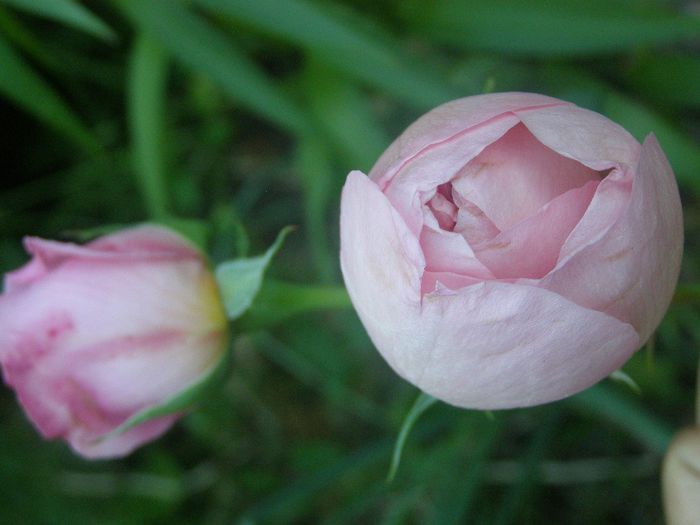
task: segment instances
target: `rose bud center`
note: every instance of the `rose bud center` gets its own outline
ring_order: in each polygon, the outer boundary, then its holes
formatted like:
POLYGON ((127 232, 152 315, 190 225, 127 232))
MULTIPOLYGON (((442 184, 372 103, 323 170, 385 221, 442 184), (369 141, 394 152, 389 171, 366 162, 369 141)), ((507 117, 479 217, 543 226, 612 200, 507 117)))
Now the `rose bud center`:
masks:
POLYGON ((545 276, 556 264, 563 244, 586 211, 598 185, 611 170, 596 171, 545 146, 521 123, 513 127, 500 138, 489 145, 459 170, 449 181, 421 194, 424 224, 419 237, 426 260, 422 286, 423 294, 446 288, 454 290, 485 279, 513 281, 522 278, 536 279, 545 276))

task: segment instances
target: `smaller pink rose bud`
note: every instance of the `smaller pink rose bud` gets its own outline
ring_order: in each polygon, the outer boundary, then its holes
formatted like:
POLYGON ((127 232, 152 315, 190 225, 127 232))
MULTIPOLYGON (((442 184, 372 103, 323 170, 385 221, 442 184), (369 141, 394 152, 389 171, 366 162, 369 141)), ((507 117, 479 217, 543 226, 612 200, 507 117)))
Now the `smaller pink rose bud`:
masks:
POLYGON ((199 382, 221 362, 228 342, 227 323, 219 293, 204 256, 188 241, 166 228, 147 225, 108 235, 82 246, 28 237, 24 243, 33 260, 5 277, 4 293, 0 298, 0 363, 6 383, 14 389, 27 415, 45 438, 64 438, 78 454, 88 458, 120 457, 164 433, 181 414, 177 413, 156 417, 121 432, 113 432, 137 413, 160 406, 199 382))

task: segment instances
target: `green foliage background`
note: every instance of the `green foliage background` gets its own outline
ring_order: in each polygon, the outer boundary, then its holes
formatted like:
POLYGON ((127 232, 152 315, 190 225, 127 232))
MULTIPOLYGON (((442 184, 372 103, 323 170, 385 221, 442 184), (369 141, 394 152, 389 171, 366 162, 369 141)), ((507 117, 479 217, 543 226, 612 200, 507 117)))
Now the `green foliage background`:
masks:
POLYGON ((234 325, 234 371, 222 391, 163 438, 124 460, 88 463, 72 455, 63 443, 44 443, 23 416, 8 388, 0 393, 0 522, 24 524, 259 524, 313 523, 442 524, 474 523, 661 524, 658 465, 674 430, 692 422, 700 317, 697 311, 700 168, 700 16, 693 2, 665 0, 446 0, 434 3, 417 0, 169 0, 78 2, 71 0, 0 0, 0 160, 0 266, 4 272, 23 263, 22 234, 77 239, 81 230, 153 219, 177 226, 204 243, 214 262, 263 252, 284 224, 299 225, 271 266, 266 284, 252 311, 234 325), (686 253, 678 295, 656 337, 624 369, 641 387, 641 395, 610 380, 568 400, 537 408, 482 414, 436 405, 416 423, 394 484, 384 484, 394 437, 417 392, 395 376, 374 350, 343 293, 337 260, 339 192, 349 169, 368 170, 393 137, 425 110, 450 99, 484 91, 531 90, 563 98, 610 116, 640 138, 656 132, 676 171, 685 207, 686 253))

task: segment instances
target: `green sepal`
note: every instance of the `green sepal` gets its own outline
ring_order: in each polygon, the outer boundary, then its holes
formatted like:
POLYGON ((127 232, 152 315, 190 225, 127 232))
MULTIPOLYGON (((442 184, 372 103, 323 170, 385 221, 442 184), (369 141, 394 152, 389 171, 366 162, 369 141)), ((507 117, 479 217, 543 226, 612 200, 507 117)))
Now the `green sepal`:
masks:
POLYGON ((399 467, 404 446, 411 430, 418 418, 430 407, 439 400, 423 392, 421 392, 405 417, 395 443, 390 466, 386 480, 387 483, 391 483, 395 477, 399 467))
POLYGON ((148 421, 188 410, 205 398, 213 391, 222 384, 228 375, 232 359, 232 352, 227 348, 218 362, 204 375, 188 387, 169 398, 162 404, 145 408, 133 415, 116 428, 108 433, 96 438, 96 442, 112 438, 148 421))
POLYGON ((185 219, 172 217, 168 217, 154 221, 149 221, 138 223, 115 223, 89 228, 63 230, 60 235, 64 240, 83 244, 102 236, 141 226, 158 226, 165 227, 172 230, 194 245, 200 251, 204 252, 209 234, 209 228, 206 222, 195 219, 185 219))
POLYGON ((257 257, 236 259, 219 264, 215 270, 215 276, 223 301, 227 316, 231 320, 239 318, 251 305, 261 287, 264 274, 272 258, 278 251, 287 235, 295 228, 291 226, 287 226, 281 230, 274 242, 265 253, 257 257))
POLYGON ((625 385, 637 395, 641 395, 641 389, 634 379, 626 373, 619 369, 610 374, 609 378, 617 382, 621 383, 625 385))

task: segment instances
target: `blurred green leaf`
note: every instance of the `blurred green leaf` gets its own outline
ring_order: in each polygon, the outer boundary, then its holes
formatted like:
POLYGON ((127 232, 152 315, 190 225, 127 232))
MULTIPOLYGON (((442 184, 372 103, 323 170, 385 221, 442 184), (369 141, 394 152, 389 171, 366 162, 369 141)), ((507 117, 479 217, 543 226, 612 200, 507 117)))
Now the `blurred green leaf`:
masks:
POLYGON ((215 275, 229 320, 237 319, 249 308, 259 291, 262 284, 264 274, 271 260, 281 246, 286 236, 295 228, 288 226, 281 230, 275 241, 263 255, 251 258, 236 259, 219 264, 215 270, 215 275))
POLYGON ((384 410, 361 391, 356 391, 347 385, 335 374, 319 366, 319 361, 310 358, 293 348, 276 339, 267 332, 259 331, 252 336, 258 351, 293 377, 299 382, 315 390, 324 401, 341 413, 353 416, 376 427, 387 428, 387 418, 384 410))
POLYGON ((352 78, 359 79, 420 107, 428 108, 455 97, 456 93, 447 88, 444 84, 433 78, 421 66, 411 66, 394 50, 395 46, 364 33, 327 12, 319 6, 303 0, 286 0, 282 2, 275 0, 195 0, 196 3, 223 14, 261 31, 301 47, 315 58, 352 78))
POLYGON ((190 11, 178 0, 153 0, 146 2, 134 2, 127 0, 115 0, 116 4, 143 30, 152 34, 178 60, 193 70, 204 73, 217 83, 235 101, 289 131, 301 132, 308 128, 307 118, 287 95, 252 62, 245 55, 227 36, 190 11))
POLYGON ((26 24, 21 21, 15 11, 4 6, 0 0, 0 33, 19 50, 38 65, 50 71, 60 71, 64 65, 53 49, 48 46, 29 29, 26 24))
POLYGON ((671 104, 680 107, 700 108, 700 60, 697 56, 684 54, 650 53, 636 59, 629 68, 621 70, 623 77, 634 89, 663 106, 671 104))
POLYGON ((680 185, 700 193, 700 177, 697 170, 700 165, 700 147, 678 127, 650 108, 615 90, 609 85, 579 69, 560 65, 547 65, 540 70, 541 77, 546 83, 548 90, 556 96, 602 113, 622 126, 641 142, 651 133, 655 134, 669 160, 680 185))
POLYGON ((455 459, 462 459, 465 454, 458 454, 458 450, 464 448, 464 439, 461 435, 458 449, 452 452, 456 455, 451 457, 444 471, 442 482, 438 485, 435 504, 436 512, 433 521, 442 525, 459 525, 467 522, 472 508, 475 504, 479 488, 482 486, 489 456, 498 443, 498 439, 505 426, 505 413, 502 417, 494 418, 486 424, 479 423, 475 433, 471 452, 468 456, 467 463, 464 469, 448 468, 454 465, 455 459))
POLYGON ((167 216, 153 222, 164 225, 174 230, 197 246, 202 252, 206 252, 211 229, 210 224, 204 220, 167 216))
POLYGON ((700 147, 684 133, 673 124, 643 105, 624 96, 616 93, 610 93, 607 97, 603 111, 609 118, 623 126, 641 142, 650 133, 654 133, 669 159, 680 184, 693 189, 696 193, 700 193, 700 177, 698 171, 700 164, 700 147))
POLYGON ((430 4, 417 0, 403 3, 403 15, 409 26, 437 42, 472 51, 477 49, 517 55, 548 57, 619 53, 642 46, 656 46, 686 41, 700 36, 700 21, 697 17, 676 15, 662 10, 649 8, 646 3, 615 0, 591 0, 584 2, 541 0, 522 1, 518 0, 444 0, 430 4))
POLYGON ((133 163, 145 205, 152 219, 164 219, 168 214, 168 203, 166 179, 166 165, 163 147, 165 120, 165 104, 167 93, 168 58, 158 42, 152 39, 149 35, 139 34, 135 39, 130 60, 130 71, 128 83, 128 118, 131 137, 133 163))
POLYGON ((328 205, 332 190, 331 179, 334 175, 331 160, 331 155, 321 135, 305 133, 300 136, 298 141, 295 162, 298 175, 301 181, 303 190, 306 232, 311 256, 319 273, 319 280, 326 283, 334 282, 337 272, 337 256, 331 252, 329 244, 328 220, 327 215, 329 211, 328 205))
POLYGON ((623 428, 651 450, 660 455, 664 454, 673 435, 673 430, 664 422, 658 419, 654 414, 647 411, 637 400, 633 400, 602 384, 598 384, 574 396, 565 402, 575 407, 578 411, 601 416, 607 419, 613 424, 623 428))
POLYGON ((0 92, 21 107, 38 118, 62 133, 77 144, 90 151, 94 151, 100 148, 91 134, 52 88, 19 56, 13 50, 0 33, 0 92))
POLYGON ((308 98, 311 111, 335 149, 347 158, 347 163, 354 168, 367 172, 389 144, 390 140, 371 111, 367 97, 354 85, 337 76, 331 69, 311 60, 305 72, 303 86, 308 98))
POLYGON ((1 2, 18 9, 68 25, 102 39, 112 41, 116 39, 116 35, 110 27, 94 14, 79 3, 72 0, 0 0, 1 2))
POLYGON ((284 488, 251 505, 235 523, 239 525, 244 525, 262 523, 292 523, 299 514, 300 510, 322 490, 338 480, 345 479, 354 473, 372 467, 385 456, 391 445, 389 441, 382 441, 372 443, 349 453, 345 457, 306 476, 290 480, 284 488))
POLYGON ((518 521, 517 516, 521 515, 521 508, 525 504, 528 494, 536 488, 540 469, 540 464, 552 440, 556 435, 557 426, 561 418, 561 409, 556 406, 549 406, 530 440, 520 473, 518 482, 512 485, 504 495, 499 503, 497 516, 490 522, 494 525, 508 525, 518 521))

